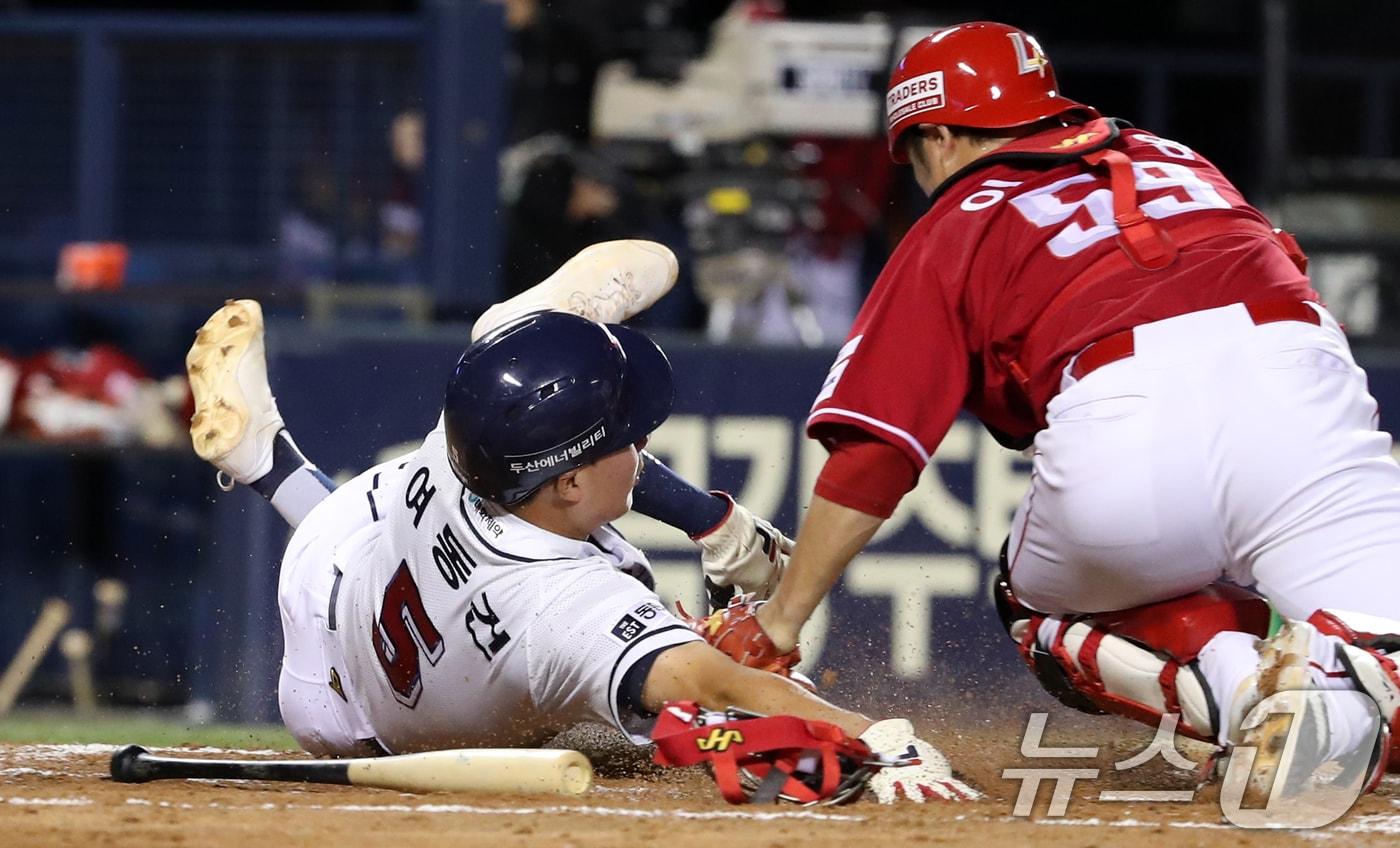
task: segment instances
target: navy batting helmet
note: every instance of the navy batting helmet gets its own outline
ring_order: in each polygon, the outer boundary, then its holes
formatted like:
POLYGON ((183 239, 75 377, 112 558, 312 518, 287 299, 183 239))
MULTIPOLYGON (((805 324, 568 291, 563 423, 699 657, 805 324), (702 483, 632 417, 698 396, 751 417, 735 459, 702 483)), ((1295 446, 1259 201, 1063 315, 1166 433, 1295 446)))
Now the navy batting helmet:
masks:
POLYGON ((669 416, 675 398, 671 367, 662 351, 646 336, 620 325, 604 325, 569 313, 540 311, 479 339, 464 352, 447 385, 444 414, 450 461, 456 474, 471 491, 504 505, 519 503, 548 481, 572 469, 585 465, 643 439, 669 416))

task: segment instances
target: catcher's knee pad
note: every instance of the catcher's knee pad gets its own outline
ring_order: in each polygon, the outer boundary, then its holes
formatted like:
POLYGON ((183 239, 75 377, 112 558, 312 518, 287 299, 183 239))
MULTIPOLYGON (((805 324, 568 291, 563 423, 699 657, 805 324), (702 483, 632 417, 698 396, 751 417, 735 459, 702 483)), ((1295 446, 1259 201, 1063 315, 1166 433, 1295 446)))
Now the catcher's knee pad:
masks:
POLYGON ((1010 589, 1003 568, 1003 576, 996 582, 993 596, 998 616, 1018 647, 1028 666, 1043 688, 1066 706, 1090 714, 1101 715, 1106 713, 1079 690, 1064 668, 1050 653, 1038 645, 1034 639, 1028 643, 1023 640, 1028 632, 1034 634, 1044 616, 1021 605, 1010 589))
POLYGON ((1178 715, 1178 731, 1203 741, 1214 741, 1219 728, 1220 710, 1195 660, 1210 638, 1223 631, 1239 631, 1262 637, 1268 632, 1269 608, 1263 599, 1232 586, 1217 585, 1177 599, 1125 610, 1086 616, 1053 617, 1031 611, 1018 604, 1003 580, 998 587, 998 608, 1025 661, 1046 689, 1067 705, 1092 713, 1121 715, 1156 726, 1164 715, 1178 715))
POLYGON ((1308 620, 1319 632, 1338 637, 1343 643, 1339 649, 1338 658, 1359 690, 1374 699, 1390 731, 1390 747, 1387 765, 1388 771, 1400 771, 1400 672, 1395 657, 1400 656, 1400 621, 1345 611, 1317 610, 1308 620))

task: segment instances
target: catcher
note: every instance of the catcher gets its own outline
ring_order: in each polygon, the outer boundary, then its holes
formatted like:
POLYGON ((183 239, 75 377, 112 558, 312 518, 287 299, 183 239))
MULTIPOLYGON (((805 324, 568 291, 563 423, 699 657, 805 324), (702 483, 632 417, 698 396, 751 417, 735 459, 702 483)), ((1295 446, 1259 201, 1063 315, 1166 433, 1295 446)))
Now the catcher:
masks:
MULTIPOLYGON (((204 324, 186 360, 197 404, 190 431, 198 454, 219 468, 221 484, 244 483, 264 495, 295 528, 279 572, 279 600, 285 646, 278 697, 284 722, 306 751, 334 756, 458 747, 534 746, 579 721, 610 723, 639 744, 667 702, 803 719, 802 744, 838 756, 843 777, 868 778, 879 800, 979 797, 953 776, 946 759, 901 718, 877 722, 830 704, 790 679, 782 663, 765 672, 735 664, 662 606, 645 556, 609 525, 632 507, 673 520, 699 542, 707 572, 745 579, 755 571, 770 580, 790 542, 727 496, 700 492, 642 453, 648 434, 668 417, 674 399, 671 368, 663 353, 648 338, 617 323, 657 300, 676 278, 675 258, 663 246, 642 242, 610 242, 588 248, 540 286, 487 312, 448 382, 442 417, 418 450, 373 467, 336 489, 300 452, 283 425, 267 383, 260 308, 254 301, 231 301, 204 324)), ((771 785, 757 796, 814 800, 849 797, 852 783, 828 771, 809 780, 817 791, 771 785)), ((773 746, 792 739, 774 732, 773 746)))
POLYGON ((1365 698, 1307 699, 1309 739, 1323 761, 1358 754, 1373 788, 1386 761, 1400 768, 1400 751, 1386 740, 1400 725, 1400 580, 1400 470, 1345 335, 1309 285, 1305 256, 1206 159, 1184 144, 1131 126, 1061 94, 1050 61, 1032 35, 1003 23, 974 22, 941 29, 913 45, 894 68, 886 99, 889 151, 908 164, 932 204, 888 260, 813 404, 807 432, 830 450, 787 572, 744 639, 744 657, 765 664, 795 647, 799 629, 848 564, 916 482, 961 409, 976 415, 1003 444, 1032 453, 1033 479, 1015 515, 1003 567, 1002 606, 1010 632, 1041 679, 1072 702, 1150 722, 1174 715, 1182 732, 1203 740, 1258 750, 1255 789, 1268 787, 1293 759, 1288 715, 1251 725, 1246 716, 1267 697, 1285 691, 1353 690, 1369 695, 1383 721, 1365 698), (1262 596, 1286 619, 1274 632, 1262 596))

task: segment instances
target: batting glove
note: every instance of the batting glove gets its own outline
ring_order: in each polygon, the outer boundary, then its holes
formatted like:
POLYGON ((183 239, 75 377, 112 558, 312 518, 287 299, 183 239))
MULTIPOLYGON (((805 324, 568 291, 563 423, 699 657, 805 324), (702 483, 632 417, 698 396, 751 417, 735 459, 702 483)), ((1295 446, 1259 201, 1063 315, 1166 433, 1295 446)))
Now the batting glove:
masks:
POLYGON ((752 593, 759 599, 767 599, 776 586, 793 548, 793 542, 767 521, 756 516, 725 493, 716 491, 711 493, 728 501, 729 509, 724 518, 712 528, 691 538, 702 548, 702 568, 709 581, 721 587, 736 587, 742 593, 752 593))
POLYGON ((904 719, 887 719, 874 724, 858 737, 878 754, 910 761, 907 765, 882 768, 870 780, 868 786, 881 804, 892 804, 902 799, 922 804, 928 799, 957 801, 977 800, 983 797, 982 793, 954 777, 948 759, 931 744, 916 737, 911 723, 904 719))

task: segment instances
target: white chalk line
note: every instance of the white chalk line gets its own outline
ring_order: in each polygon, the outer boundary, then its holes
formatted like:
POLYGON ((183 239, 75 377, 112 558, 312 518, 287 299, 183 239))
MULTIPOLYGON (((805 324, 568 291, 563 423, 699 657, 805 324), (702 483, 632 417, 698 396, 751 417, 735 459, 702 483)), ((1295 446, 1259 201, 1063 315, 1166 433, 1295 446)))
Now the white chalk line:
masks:
POLYGON ((0 768, 0 778, 23 777, 27 776, 51 778, 56 777, 79 778, 85 779, 87 778, 106 777, 107 772, 88 772, 84 773, 41 769, 28 767, 0 768))
MULTIPOLYGON (((1146 821, 1134 819, 1105 820, 1094 817, 1085 819, 1050 818, 1031 820, 1034 824, 1045 825, 1096 827, 1158 827, 1165 826, 1183 828, 1223 829, 1237 829, 1232 825, 1216 822, 1188 822, 1146 821)), ((1002 821, 1028 821, 1024 818, 1009 818, 1002 821)))
MULTIPOLYGON (((867 820, 865 816, 798 811, 759 812, 747 811, 705 811, 615 808, 611 807, 555 805, 535 807, 496 807, 461 804, 312 804, 268 802, 256 805, 227 805, 218 801, 196 804, 130 797, 124 800, 126 805, 170 809, 223 809, 234 811, 308 810, 313 811, 528 816, 532 815, 569 814, 648 819, 717 820, 748 820, 759 821, 792 820, 828 821, 859 823, 867 820)), ((1076 827, 1166 827, 1182 829, 1239 830, 1237 826, 1225 822, 1140 820, 1134 818, 1107 820, 1096 817, 1082 819, 1002 817, 999 822, 1076 827)), ((1317 830, 1297 831, 1295 835, 1318 839, 1330 839, 1333 835, 1346 833, 1400 835, 1400 814, 1369 814, 1358 816, 1317 830)), ((52 806, 88 806, 94 802, 87 798, 32 798, 0 796, 0 802, 16 805, 52 806)), ((957 815, 955 821, 969 820, 966 815, 957 815)))
MULTIPOLYGON (((0 761, 37 760, 43 761, 79 756, 94 756, 109 755, 124 746, 101 743, 85 743, 81 744, 37 744, 21 745, 6 749, 0 748, 0 761)), ((296 757, 296 752, 271 749, 242 749, 207 746, 197 747, 165 747, 157 746, 148 748, 151 752, 195 754, 228 754, 244 756, 261 756, 274 755, 296 757)))
POLYGON ((1375 833, 1380 833, 1400 835, 1400 815, 1371 814, 1344 821, 1328 829, 1340 832, 1375 833))
MULTIPOLYGON (((518 808, 455 804, 333 804, 265 803, 258 805, 225 805, 219 802, 196 804, 128 798, 125 804, 173 809, 209 808, 235 811, 284 809, 340 812, 468 814, 522 816, 548 814, 576 814, 623 818, 705 820, 798 820, 831 821, 859 823, 868 820, 862 816, 801 811, 760 812, 744 811, 699 811, 556 805, 518 808)), ((1028 822, 1042 825, 1092 827, 1143 828, 1166 827, 1182 829, 1241 830, 1236 825, 1222 822, 1187 821, 1157 821, 1133 819, 1107 820, 1095 817, 1083 819, 1051 818, 1034 820, 1018 817, 1003 817, 1000 822, 1028 822)), ((1348 833, 1400 835, 1400 815, 1371 814, 1360 816, 1320 829, 1296 833, 1316 838, 1330 838, 1332 834, 1348 833)), ((36 803, 76 803, 60 799, 35 799, 36 803)), ((955 820, 967 820, 961 814, 955 820)), ((84 798, 79 803, 92 803, 84 798)))
MULTIPOLYGON (((302 810, 343 812, 459 814, 523 816, 560 813, 648 819, 719 820, 751 820, 755 821, 796 820, 831 821, 857 823, 866 821, 865 817, 802 811, 784 812, 641 810, 604 807, 555 805, 539 807, 503 808, 456 804, 383 805, 266 803, 258 805, 225 805, 219 802, 200 804, 127 798, 125 805, 182 810, 205 809, 224 809, 234 812, 254 810, 302 810)), ((1002 817, 1001 822, 1031 822, 1035 824, 1077 827, 1166 827, 1184 829, 1239 830, 1235 825, 1217 822, 1195 822, 1147 821, 1135 819, 1106 820, 1095 817, 1084 819, 1053 818, 1034 820, 1002 817)), ((1360 816, 1323 829, 1295 832, 1296 836, 1325 841, 1339 834, 1367 834, 1400 835, 1400 815, 1371 814, 1360 816)), ((66 807, 90 806, 95 803, 89 798, 33 798, 0 796, 0 802, 11 805, 66 807)))
POLYGON ((464 814, 522 816, 560 814, 573 814, 644 819, 671 818, 693 820, 752 820, 757 821, 802 820, 848 822, 866 822, 866 817, 805 811, 777 812, 724 811, 699 811, 556 805, 537 807, 497 807, 457 804, 332 804, 266 803, 258 805, 226 805, 216 802, 199 805, 128 797, 125 803, 132 806, 147 806, 172 809, 210 808, 237 811, 260 810, 304 810, 342 812, 464 814))
POLYGON ((19 806, 86 806, 94 804, 92 800, 84 797, 72 798, 38 798, 16 797, 4 798, 0 795, 0 800, 7 804, 19 806))
POLYGON ((31 744, 0 750, 0 759, 7 762, 24 760, 37 761, 45 761, 70 758, 76 756, 110 755, 118 746, 102 744, 31 744))
MULTIPOLYGON (((1325 839, 1337 833, 1351 833, 1400 835, 1400 815, 1371 814, 1357 816, 1322 828, 1296 831, 1296 835, 1325 839)), ((1159 827, 1232 830, 1243 830, 1235 825, 1221 822, 1163 821, 1146 821, 1134 819, 1104 820, 1097 818, 1077 819, 1048 818, 1035 820, 1035 824, 1092 827, 1159 827)))
POLYGON ((805 820, 851 822, 864 822, 866 817, 803 811, 780 812, 718 811, 701 811, 617 808, 593 806, 571 806, 561 805, 526 808, 504 808, 449 804, 393 805, 312 805, 286 804, 287 809, 324 809, 353 812, 379 812, 383 811, 501 815, 577 814, 631 818, 672 818, 696 820, 728 820, 732 819, 764 821, 781 820, 805 820))

